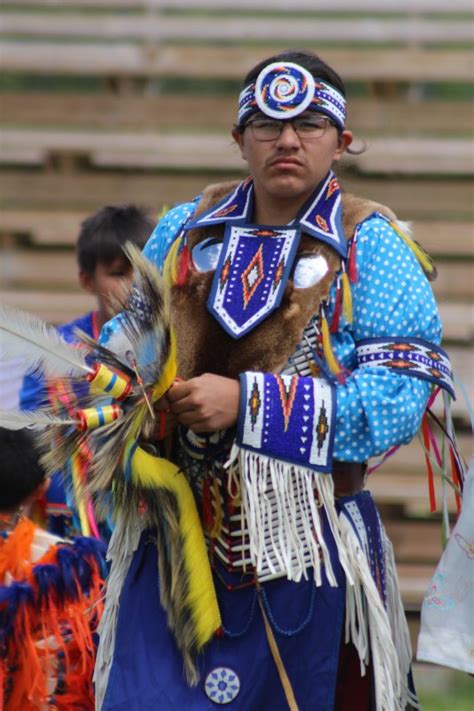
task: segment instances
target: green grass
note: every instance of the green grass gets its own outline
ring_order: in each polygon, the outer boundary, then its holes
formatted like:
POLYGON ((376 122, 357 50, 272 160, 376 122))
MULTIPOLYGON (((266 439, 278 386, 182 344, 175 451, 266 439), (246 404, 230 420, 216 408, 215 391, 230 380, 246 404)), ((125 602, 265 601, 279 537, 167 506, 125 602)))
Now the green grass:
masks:
POLYGON ((417 664, 415 668, 415 682, 420 702, 424 711, 474 711, 474 678, 465 673, 429 665, 417 664))
POLYGON ((463 694, 461 698, 455 691, 446 696, 437 694, 420 695, 420 703, 421 701, 423 711, 472 711, 474 707, 474 700, 472 695, 463 694))

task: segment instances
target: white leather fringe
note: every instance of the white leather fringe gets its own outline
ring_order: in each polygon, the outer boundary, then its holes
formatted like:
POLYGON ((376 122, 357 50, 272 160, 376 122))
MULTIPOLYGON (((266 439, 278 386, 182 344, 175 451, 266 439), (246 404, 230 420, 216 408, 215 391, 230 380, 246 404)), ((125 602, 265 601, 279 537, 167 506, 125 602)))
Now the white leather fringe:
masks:
POLYGON ((374 678, 376 711, 404 711, 408 703, 417 706, 416 701, 409 692, 407 684, 407 676, 410 669, 411 651, 407 625, 399 592, 392 548, 389 540, 386 548, 387 606, 386 610, 371 573, 370 566, 365 553, 351 524, 344 514, 340 519, 343 542, 353 563, 354 585, 348 584, 346 590, 346 616, 345 643, 352 641, 358 652, 361 665, 361 674, 365 674, 366 665, 371 662, 374 678))
POLYGON ((227 466, 237 466, 240 472, 243 515, 247 524, 250 542, 250 557, 260 580, 267 580, 272 577, 286 576, 290 580, 297 582, 303 578, 307 578, 307 568, 313 568, 316 585, 321 585, 323 567, 330 586, 338 587, 322 528, 321 513, 323 509, 337 546, 340 561, 348 580, 352 583, 351 564, 341 538, 339 522, 334 500, 334 484, 331 476, 300 467, 234 446, 227 466))
POLYGON ((409 631, 400 592, 399 587, 393 548, 392 544, 385 534, 384 538, 386 583, 387 595, 387 608, 394 644, 398 655, 401 689, 401 698, 409 702, 410 706, 417 709, 421 707, 416 697, 408 687, 408 675, 410 671, 413 655, 409 631))

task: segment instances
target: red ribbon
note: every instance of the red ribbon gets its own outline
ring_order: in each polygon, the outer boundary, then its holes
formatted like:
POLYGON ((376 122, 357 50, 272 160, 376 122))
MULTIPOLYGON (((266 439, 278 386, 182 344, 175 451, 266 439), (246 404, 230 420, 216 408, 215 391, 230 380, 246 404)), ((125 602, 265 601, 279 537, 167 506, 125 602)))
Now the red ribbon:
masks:
POLYGON ((422 435, 425 448, 425 457, 428 474, 428 483, 430 507, 430 511, 433 513, 436 509, 436 502, 434 482, 434 475, 433 470, 429 456, 430 448, 429 426, 427 420, 426 412, 422 421, 422 435))

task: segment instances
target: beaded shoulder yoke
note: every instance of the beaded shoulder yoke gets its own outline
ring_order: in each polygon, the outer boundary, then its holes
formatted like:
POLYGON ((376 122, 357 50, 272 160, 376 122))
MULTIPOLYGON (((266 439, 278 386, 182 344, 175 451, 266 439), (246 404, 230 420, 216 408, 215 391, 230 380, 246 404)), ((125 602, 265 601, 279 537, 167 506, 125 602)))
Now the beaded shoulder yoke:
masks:
MULTIPOLYGON (((188 378, 207 372, 233 377, 244 371, 255 370, 274 372, 282 369, 301 340, 303 332, 311 317, 318 313, 320 306, 328 297, 332 283, 341 269, 341 258, 331 247, 303 233, 296 254, 318 253, 324 256, 329 266, 327 275, 314 286, 303 289, 295 288, 291 279, 287 283, 280 306, 252 331, 236 342, 209 313, 206 306, 213 280, 213 272, 200 273, 188 266, 172 286, 172 318, 175 328, 177 343, 179 376, 188 378)), ((352 237, 358 224, 375 212, 381 213, 391 220, 397 219, 390 209, 380 204, 345 193, 342 197, 343 213, 343 226, 347 241, 352 237)), ((209 210, 235 188, 238 183, 229 182, 207 186, 194 214, 194 219, 209 210)), ((190 229, 185 233, 186 251, 190 251, 199 243, 210 237, 223 237, 224 225, 213 225, 209 227, 190 229)))

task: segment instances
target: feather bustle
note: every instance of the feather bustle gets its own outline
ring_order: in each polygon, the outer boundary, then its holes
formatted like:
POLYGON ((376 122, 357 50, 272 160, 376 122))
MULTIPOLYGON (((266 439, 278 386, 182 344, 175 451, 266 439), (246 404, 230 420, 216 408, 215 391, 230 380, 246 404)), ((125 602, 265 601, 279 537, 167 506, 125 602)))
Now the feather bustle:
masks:
MULTIPOLYGON (((156 529, 161 601, 183 657, 186 677, 191 685, 198 682, 195 657, 220 625, 220 618, 202 530, 192 493, 183 475, 168 461, 157 477, 152 466, 148 475, 133 475, 132 458, 141 439, 154 431, 155 421, 146 404, 146 396, 155 402, 167 391, 176 376, 176 345, 171 326, 168 288, 156 269, 135 248, 127 246, 126 250, 134 269, 134 287, 126 311, 121 314, 121 326, 125 339, 117 339, 117 344, 124 347, 117 353, 113 352, 114 338, 109 342, 110 348, 98 345, 84 333, 76 334, 83 348, 64 345, 82 366, 82 371, 90 372, 85 357, 130 375, 134 388, 122 404, 123 417, 92 431, 81 432, 75 427, 74 408, 96 407, 109 399, 106 394, 98 395, 89 388, 77 390, 77 370, 51 363, 43 369, 53 376, 50 388, 50 404, 40 412, 40 423, 48 425, 39 436, 44 452, 42 459, 49 473, 66 468, 69 460, 81 452, 87 452, 90 462, 86 480, 76 482, 75 492, 79 505, 90 496, 101 506, 108 493, 113 492, 114 506, 119 510, 140 510, 145 502, 146 518, 150 526, 156 529), (128 366, 132 362, 137 365, 135 369, 128 366)), ((49 348, 55 349, 58 337, 52 337, 53 330, 34 318, 37 333, 43 332, 49 348)))

